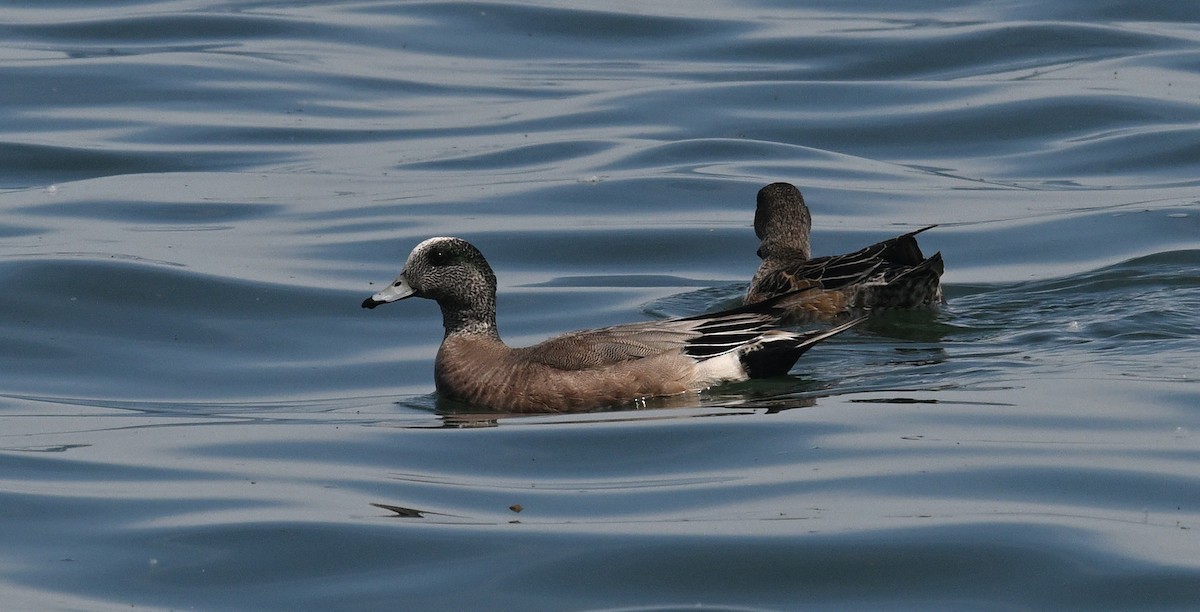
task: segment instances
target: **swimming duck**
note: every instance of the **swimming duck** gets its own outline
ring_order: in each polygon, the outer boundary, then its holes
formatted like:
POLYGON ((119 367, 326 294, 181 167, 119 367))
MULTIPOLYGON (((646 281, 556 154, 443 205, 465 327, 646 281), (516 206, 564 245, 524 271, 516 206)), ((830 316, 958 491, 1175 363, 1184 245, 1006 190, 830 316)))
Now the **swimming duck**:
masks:
POLYGON ((940 252, 928 258, 923 257, 915 235, 937 226, 932 225, 878 243, 849 254, 811 258, 810 247, 811 215, 799 190, 789 183, 777 182, 763 187, 758 193, 754 228, 760 243, 757 253, 762 262, 752 279, 744 303, 752 304, 786 293, 809 288, 817 291, 805 300, 792 300, 788 319, 793 322, 825 319, 853 311, 930 306, 942 301, 940 281, 944 266, 940 252))
POLYGON ((459 238, 434 236, 415 246, 396 281, 361 303, 367 309, 413 296, 434 299, 441 308, 445 333, 433 366, 435 383, 439 395, 479 407, 511 413, 576 412, 623 404, 647 397, 671 395, 700 390, 721 383, 786 374, 804 352, 816 344, 853 326, 857 320, 825 330, 803 333, 776 328, 781 315, 776 300, 705 315, 635 323, 571 332, 524 348, 510 348, 500 339, 496 322, 496 276, 478 248, 459 238))

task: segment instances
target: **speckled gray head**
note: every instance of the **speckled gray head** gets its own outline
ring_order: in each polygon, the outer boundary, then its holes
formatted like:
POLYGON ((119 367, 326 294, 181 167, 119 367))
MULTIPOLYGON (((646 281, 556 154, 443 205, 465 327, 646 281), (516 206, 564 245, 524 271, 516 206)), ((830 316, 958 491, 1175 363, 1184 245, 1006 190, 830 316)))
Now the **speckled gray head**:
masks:
POLYGON ((494 294, 496 282, 492 269, 478 249, 464 240, 452 237, 434 237, 419 243, 411 252, 401 272, 392 283, 363 302, 362 307, 369 308, 414 296, 432 299, 444 305, 454 305, 461 302, 477 300, 480 294, 494 294))
POLYGON ((476 333, 495 334, 496 277, 481 252, 465 240, 451 237, 435 237, 423 241, 414 248, 399 275, 388 287, 363 301, 362 306, 369 309, 379 305, 404 299, 413 296, 435 300, 441 308, 447 335, 458 333, 476 333))
POLYGON ((766 185, 758 192, 754 226, 756 234, 761 242, 758 252, 759 257, 763 259, 797 255, 805 259, 811 257, 809 238, 811 227, 811 214, 805 203, 801 192, 794 186, 788 183, 779 182, 766 185))

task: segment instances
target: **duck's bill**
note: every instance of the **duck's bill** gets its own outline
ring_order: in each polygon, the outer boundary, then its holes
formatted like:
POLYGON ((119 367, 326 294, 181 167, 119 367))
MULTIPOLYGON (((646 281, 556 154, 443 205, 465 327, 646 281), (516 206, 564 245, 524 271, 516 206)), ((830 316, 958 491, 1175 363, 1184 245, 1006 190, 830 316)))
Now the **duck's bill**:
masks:
POLYGON ((386 288, 380 291, 363 301, 362 306, 364 308, 371 309, 379 305, 397 301, 412 296, 414 291, 405 277, 401 275, 386 288))

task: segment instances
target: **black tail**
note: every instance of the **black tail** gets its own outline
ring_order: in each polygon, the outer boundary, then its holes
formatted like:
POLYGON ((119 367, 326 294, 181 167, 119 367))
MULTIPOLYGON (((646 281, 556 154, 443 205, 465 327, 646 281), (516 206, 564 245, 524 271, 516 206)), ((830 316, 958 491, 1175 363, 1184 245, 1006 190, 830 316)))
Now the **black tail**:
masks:
POLYGON ((866 317, 861 317, 829 329, 810 332, 765 341, 756 349, 742 353, 739 358, 748 375, 752 378, 765 378, 786 375, 800 357, 809 349, 821 342, 845 331, 864 321, 866 317))

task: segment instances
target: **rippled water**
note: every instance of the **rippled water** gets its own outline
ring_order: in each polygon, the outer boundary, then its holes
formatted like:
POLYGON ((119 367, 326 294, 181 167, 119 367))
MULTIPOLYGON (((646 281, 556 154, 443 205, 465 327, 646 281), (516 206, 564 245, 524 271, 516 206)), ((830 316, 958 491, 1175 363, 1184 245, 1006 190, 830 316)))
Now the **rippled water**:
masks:
POLYGON ((125 2, 109 6, 54 0, 0 10, 0 582, 6 607, 30 609, 226 608, 409 609, 1186 608, 1200 607, 1200 343, 1200 6, 1185 2, 895 3, 793 3, 125 2), (463 235, 484 250, 500 276, 500 330, 515 345, 571 329, 699 312, 735 303, 757 263, 751 222, 756 189, 778 179, 799 184, 815 212, 814 252, 836 253, 934 222, 921 244, 946 257, 947 305, 937 313, 893 313, 811 351, 787 378, 730 386, 641 410, 518 418, 465 413, 432 395, 432 359, 442 332, 436 306, 421 300, 363 312, 360 301, 394 276, 412 245, 431 235, 463 235))

